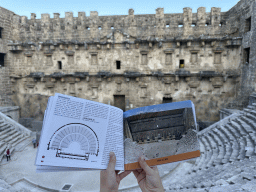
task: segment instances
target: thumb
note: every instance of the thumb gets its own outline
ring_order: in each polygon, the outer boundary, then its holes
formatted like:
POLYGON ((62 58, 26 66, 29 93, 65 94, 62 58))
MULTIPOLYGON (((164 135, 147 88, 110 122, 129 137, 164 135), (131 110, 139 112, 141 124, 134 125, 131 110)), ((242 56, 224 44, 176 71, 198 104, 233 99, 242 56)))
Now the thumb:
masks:
POLYGON ((107 170, 114 171, 115 169, 116 160, 116 156, 115 156, 114 152, 110 152, 109 154, 110 156, 109 163, 107 169, 107 170))
POLYGON ((140 167, 141 165, 142 169, 147 173, 145 174, 152 174, 152 170, 153 171, 147 164, 145 160, 145 157, 143 156, 142 155, 139 159, 140 167))

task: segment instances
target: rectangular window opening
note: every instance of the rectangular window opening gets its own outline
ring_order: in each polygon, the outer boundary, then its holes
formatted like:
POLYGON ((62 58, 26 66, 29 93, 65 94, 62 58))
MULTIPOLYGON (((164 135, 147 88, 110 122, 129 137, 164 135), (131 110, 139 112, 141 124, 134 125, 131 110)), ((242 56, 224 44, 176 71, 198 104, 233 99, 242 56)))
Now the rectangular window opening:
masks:
POLYGON ((246 18, 245 27, 245 32, 251 31, 251 18, 250 16, 247 20, 246 18))
POLYGON ((250 53, 250 48, 245 48, 244 51, 245 54, 244 55, 245 62, 249 63, 250 53))
POLYGON ((3 67, 4 66, 4 62, 5 54, 4 53, 0 53, 0 66, 3 67))
POLYGON ((2 29, 0 26, 0 38, 2 38, 3 27, 2 29))
POLYGON ((185 65, 183 58, 181 61, 180 59, 180 63, 179 68, 184 68, 184 63, 185 65))
POLYGON ((60 61, 58 61, 58 69, 62 69, 62 62, 60 61))
POLYGON ((125 105, 125 95, 114 95, 114 106, 119 108, 123 110, 124 112, 126 110, 125 105))
POLYGON ((161 103, 172 103, 173 101, 173 99, 171 98, 163 97, 163 102, 161 103))
POLYGON ((121 69, 121 62, 120 61, 116 61, 116 69, 121 69))
POLYGON ((179 28, 183 27, 183 24, 179 24, 178 26, 179 28))

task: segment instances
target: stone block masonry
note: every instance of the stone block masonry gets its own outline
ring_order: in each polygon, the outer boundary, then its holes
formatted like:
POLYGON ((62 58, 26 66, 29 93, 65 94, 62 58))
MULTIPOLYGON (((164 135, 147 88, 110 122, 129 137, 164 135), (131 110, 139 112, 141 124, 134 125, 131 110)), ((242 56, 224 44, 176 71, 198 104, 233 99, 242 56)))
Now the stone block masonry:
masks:
MULTIPOLYGON (((156 8, 156 14, 136 15, 133 9, 128 10, 128 15, 104 16, 99 16, 98 12, 92 11, 88 17, 85 12, 79 12, 78 17, 74 17, 72 12, 65 12, 65 18, 59 18, 60 13, 55 13, 52 19, 49 14, 42 14, 40 19, 36 19, 36 14, 32 13, 30 20, 25 16, 18 16, 11 12, 10 23, 12 29, 10 35, 3 38, 9 40, 7 44, 2 44, 6 52, 5 61, 8 68, 11 85, 8 90, 15 105, 21 106, 21 117, 31 117, 42 120, 47 98, 57 92, 58 92, 117 106, 124 110, 166 102, 186 100, 190 99, 195 103, 198 120, 217 121, 219 117, 219 109, 225 107, 235 99, 242 96, 246 98, 254 89, 254 71, 255 61, 254 34, 255 28, 254 19, 255 1, 241 0, 231 9, 227 12, 221 12, 221 8, 212 7, 209 13, 205 11, 205 7, 199 7, 196 13, 193 13, 191 8, 185 7, 182 13, 174 14, 164 13, 164 8, 156 8)), ((7 25, 4 30, 8 30, 7 25)))
POLYGON ((6 106, 13 105, 13 103, 11 99, 11 93, 12 95, 11 89, 12 83, 11 85, 10 72, 10 59, 8 53, 8 47, 7 45, 12 35, 11 31, 12 27, 13 20, 12 20, 14 13, 8 10, 1 7, 0 8, 0 106, 6 106))

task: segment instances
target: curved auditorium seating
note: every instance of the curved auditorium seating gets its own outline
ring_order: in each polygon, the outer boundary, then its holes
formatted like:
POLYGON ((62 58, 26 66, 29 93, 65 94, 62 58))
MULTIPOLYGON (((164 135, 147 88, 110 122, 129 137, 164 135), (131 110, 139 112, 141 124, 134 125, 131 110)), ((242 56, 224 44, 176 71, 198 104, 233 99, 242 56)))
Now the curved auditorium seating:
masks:
POLYGON ((175 182, 176 183, 169 182, 168 186, 164 186, 166 191, 182 191, 186 192, 201 191, 231 191, 239 189, 246 191, 251 191, 255 190, 250 186, 256 186, 256 142, 256 104, 250 105, 242 111, 231 115, 222 120, 199 132, 198 133, 198 138, 200 145, 201 156, 196 159, 195 163, 192 167, 191 170, 185 173, 179 183, 175 182))
POLYGON ((80 152, 82 152, 82 154, 91 154, 98 155, 99 143, 98 139, 96 135, 93 131, 92 129, 85 125, 79 124, 70 124, 62 127, 57 130, 53 135, 50 140, 49 145, 49 149, 58 150, 64 151, 68 149, 71 144, 75 142, 78 143, 80 152))

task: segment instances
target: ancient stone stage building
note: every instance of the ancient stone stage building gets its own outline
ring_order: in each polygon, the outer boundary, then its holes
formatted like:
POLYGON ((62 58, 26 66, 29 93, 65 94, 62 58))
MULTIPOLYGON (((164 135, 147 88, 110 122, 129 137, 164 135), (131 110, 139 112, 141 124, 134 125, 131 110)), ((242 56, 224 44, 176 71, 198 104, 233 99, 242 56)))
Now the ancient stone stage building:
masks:
POLYGON ((157 8, 155 14, 143 15, 136 15, 133 9, 129 10, 128 15, 100 16, 94 10, 88 15, 83 12, 78 12, 78 17, 73 17, 73 12, 66 12, 64 18, 60 18, 60 13, 55 13, 52 19, 49 14, 42 14, 40 19, 36 19, 36 15, 32 12, 30 20, 25 16, 21 16, 0 7, 0 72, 1 76, 0 87, 0 105, 16 105, 21 107, 21 117, 31 117, 42 121, 48 97, 57 92, 114 105, 126 110, 144 106, 191 99, 195 104, 198 120, 215 121, 219 119, 219 110, 231 103, 237 98, 247 97, 254 89, 255 57, 255 0, 241 0, 227 12, 221 12, 221 8, 212 7, 210 12, 206 12, 206 7, 200 7, 194 13, 191 8, 184 8, 181 14, 164 13, 164 8, 157 8))

